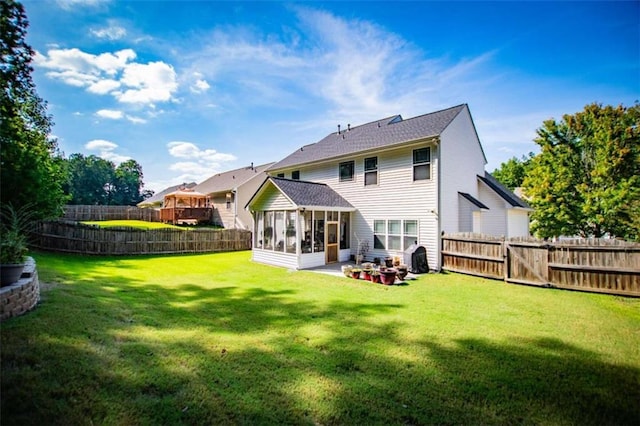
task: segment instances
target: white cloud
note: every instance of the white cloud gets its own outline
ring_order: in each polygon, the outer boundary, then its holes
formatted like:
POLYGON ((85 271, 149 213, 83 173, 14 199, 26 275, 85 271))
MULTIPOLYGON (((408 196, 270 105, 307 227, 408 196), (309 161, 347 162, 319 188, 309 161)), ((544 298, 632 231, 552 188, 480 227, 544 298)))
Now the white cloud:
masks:
POLYGON ((167 144, 168 150, 171 156, 184 161, 178 161, 170 165, 168 169, 182 173, 178 181, 193 181, 200 182, 220 171, 228 168, 225 164, 237 160, 236 156, 231 154, 221 153, 213 149, 201 149, 196 145, 190 142, 180 141, 173 141, 167 144))
POLYGON ((50 78, 59 80, 66 84, 78 87, 84 87, 88 92, 101 95, 111 94, 120 102, 132 104, 147 104, 151 106, 157 102, 166 102, 171 100, 178 87, 176 72, 171 65, 160 61, 145 64, 133 62, 137 55, 132 49, 125 49, 111 53, 104 53, 97 55, 87 53, 75 48, 70 49, 50 49, 45 56, 37 51, 34 61, 37 66, 50 70, 45 74, 50 78))
POLYGON ((190 88, 190 90, 195 93, 202 93, 207 91, 210 87, 206 80, 200 79, 199 78, 190 88))
POLYGON ((85 145, 85 149, 92 151, 97 151, 99 152, 98 156, 106 160, 111 161, 117 164, 126 161, 130 159, 130 157, 118 154, 114 152, 119 146, 115 143, 110 141, 99 139, 89 141, 85 145))
POLYGON ((169 153, 174 157, 188 159, 196 159, 200 161, 212 163, 227 162, 234 161, 237 159, 234 155, 217 152, 215 149, 208 149, 202 150, 194 144, 190 142, 176 141, 168 143, 169 153))
POLYGON ((153 62, 148 64, 142 64, 134 63, 127 66, 124 70, 121 82, 125 85, 132 88, 121 93, 117 93, 116 96, 121 102, 130 103, 151 103, 160 101, 163 102, 170 100, 173 92, 177 90, 178 85, 175 71, 171 66, 163 62, 153 62))
POLYGON ((424 51, 397 35, 371 22, 355 19, 346 19, 330 13, 300 6, 292 6, 299 19, 299 28, 280 34, 262 34, 246 28, 230 27, 215 30, 203 37, 192 53, 184 56, 185 63, 208 83, 214 82, 218 89, 216 103, 224 107, 230 104, 288 107, 293 109, 308 108, 311 103, 319 104, 325 118, 330 117, 331 121, 347 119, 354 123, 360 123, 399 112, 409 116, 467 101, 471 92, 478 93, 488 86, 485 70, 495 54, 491 51, 474 57, 452 60, 448 57, 429 57, 424 51))
POLYGON ((142 124, 147 123, 147 120, 140 117, 126 115, 126 119, 131 122, 135 124, 142 124))
POLYGON ((188 174, 192 176, 210 176, 213 174, 212 171, 213 169, 209 166, 195 162, 178 162, 170 165, 169 170, 183 172, 184 174, 188 174))
POLYGON ((114 119, 114 120, 121 119, 124 117, 124 113, 122 111, 112 110, 103 109, 96 112, 96 115, 103 118, 114 119))
POLYGON ((85 144, 85 148, 89 150, 112 150, 117 149, 118 145, 110 141, 97 139, 98 140, 92 140, 88 142, 85 144))
POLYGON ((126 29, 118 25, 114 22, 110 22, 108 27, 97 29, 90 29, 91 33, 97 38, 110 40, 112 41, 121 39, 125 37, 127 33, 126 29))
POLYGON ((94 7, 111 2, 111 0, 57 0, 56 2, 62 9, 69 10, 73 10, 79 7, 94 7))
MULTIPOLYGON (((147 120, 143 118, 126 114, 124 112, 117 110, 113 110, 103 109, 96 112, 95 115, 99 117, 108 119, 117 120, 125 119, 134 124, 143 124, 147 122, 147 120)), ((101 140, 91 142, 107 142, 101 140)), ((108 142, 109 144, 112 142, 108 142)))
POLYGON ((100 80, 96 82, 90 84, 87 89, 90 92, 95 94, 104 95, 109 93, 120 87, 121 85, 119 82, 111 79, 106 79, 104 80, 100 80))

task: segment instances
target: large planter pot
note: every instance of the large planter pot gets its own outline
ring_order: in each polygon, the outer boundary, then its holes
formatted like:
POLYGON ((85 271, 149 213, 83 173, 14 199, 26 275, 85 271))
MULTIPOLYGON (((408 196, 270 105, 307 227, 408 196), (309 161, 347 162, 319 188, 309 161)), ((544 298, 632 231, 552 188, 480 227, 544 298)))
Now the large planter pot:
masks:
POLYGON ((4 287, 12 284, 18 281, 22 274, 25 264, 23 263, 21 264, 4 264, 0 265, 0 286, 4 287))
POLYGON ((397 272, 395 269, 391 268, 387 268, 386 270, 380 272, 381 283, 387 285, 393 285, 395 281, 397 272))
POLYGON ((368 269, 363 269, 362 272, 362 276, 364 280, 370 281, 371 277, 372 270, 368 269))
POLYGON ((343 273, 347 278, 351 277, 352 270, 354 269, 353 266, 349 265, 343 265, 341 268, 343 273))
POLYGON ((408 273, 408 267, 405 265, 401 265, 396 268, 397 270, 397 276, 400 281, 403 281, 406 276, 408 273))

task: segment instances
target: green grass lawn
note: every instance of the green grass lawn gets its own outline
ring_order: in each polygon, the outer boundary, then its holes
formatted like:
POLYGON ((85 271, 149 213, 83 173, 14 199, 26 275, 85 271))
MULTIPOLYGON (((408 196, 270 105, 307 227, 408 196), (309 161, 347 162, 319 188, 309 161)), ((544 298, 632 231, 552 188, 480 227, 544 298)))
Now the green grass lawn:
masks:
POLYGON ((388 287, 310 272, 297 272, 251 263, 249 252, 201 255, 122 258, 103 258, 35 253, 42 288, 42 302, 34 312, 2 323, 1 403, 3 424, 449 424, 638 424, 640 419, 640 299, 636 299, 518 286, 456 274, 427 274, 405 286, 388 287))
POLYGON ((146 230, 151 229, 164 229, 168 228, 175 229, 189 229, 186 228, 159 222, 152 222, 137 220, 108 220, 104 221, 84 221, 81 223, 89 225, 94 225, 107 228, 112 227, 129 227, 146 230))

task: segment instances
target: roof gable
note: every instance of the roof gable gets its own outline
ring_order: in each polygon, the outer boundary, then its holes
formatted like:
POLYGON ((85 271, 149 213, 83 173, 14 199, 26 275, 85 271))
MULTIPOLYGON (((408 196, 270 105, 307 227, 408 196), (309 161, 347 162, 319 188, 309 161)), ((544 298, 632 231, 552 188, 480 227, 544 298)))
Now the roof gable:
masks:
POLYGON ((466 108, 466 104, 408 119, 404 119, 399 115, 389 117, 368 123, 330 134, 318 142, 304 146, 294 152, 268 169, 270 171, 292 167, 299 165, 317 162, 354 154, 380 148, 385 148, 409 142, 438 137, 461 111, 466 108))
POLYGON ((273 177, 269 177, 256 192, 247 204, 247 207, 253 206, 263 193, 266 193, 266 188, 270 185, 272 185, 289 200, 297 208, 309 208, 313 207, 352 210, 354 209, 351 204, 326 184, 296 180, 273 177))
POLYGON ((245 183, 254 177, 264 172, 272 163, 266 164, 254 167, 250 166, 216 174, 210 177, 198 185, 194 188, 197 191, 207 194, 219 192, 227 192, 232 190, 245 183))
POLYGON ((484 176, 478 176, 478 179, 484 183, 504 200, 513 207, 518 207, 523 208, 530 209, 530 206, 524 201, 515 195, 514 193, 504 186, 487 171, 484 176))
POLYGON ((458 194, 468 201, 477 208, 480 209, 487 210, 491 210, 486 205, 474 197, 467 193, 462 192, 458 192, 458 194))
POLYGON ((183 188, 189 189, 193 188, 197 185, 194 181, 190 183, 185 183, 168 187, 161 191, 155 194, 151 197, 137 204, 139 206, 144 205, 148 205, 156 203, 162 203, 165 195, 183 188))

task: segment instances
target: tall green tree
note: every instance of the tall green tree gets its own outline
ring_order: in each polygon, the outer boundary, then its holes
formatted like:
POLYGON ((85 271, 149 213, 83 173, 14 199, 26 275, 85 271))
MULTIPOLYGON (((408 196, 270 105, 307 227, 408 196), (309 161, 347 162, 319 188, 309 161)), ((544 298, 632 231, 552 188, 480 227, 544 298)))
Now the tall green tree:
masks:
POLYGON ((521 187, 532 161, 534 155, 531 151, 527 156, 522 156, 519 160, 517 157, 513 157, 505 162, 501 163, 500 167, 496 169, 492 172, 492 175, 505 186, 512 190, 518 187, 521 187))
POLYGON ((115 191, 112 203, 120 205, 134 205, 144 200, 142 192, 143 182, 143 173, 141 165, 134 160, 131 159, 119 164, 115 170, 115 191))
POLYGON ((535 211, 532 216, 532 231, 542 237, 573 235, 600 237, 606 235, 636 240, 640 239, 640 113, 640 105, 615 107, 592 104, 586 106, 584 110, 573 115, 565 115, 561 121, 549 120, 544 122, 535 141, 542 150, 532 161, 531 167, 523 183, 524 189, 535 211))
POLYGON ((68 181, 65 188, 70 197, 70 204, 109 205, 135 205, 144 199, 145 194, 141 192, 144 185, 143 180, 143 173, 141 165, 132 159, 125 161, 116 167, 114 163, 94 155, 87 156, 77 153, 71 155, 66 162, 68 181))
POLYGON ((23 6, 18 2, 11 0, 1 0, 0 5, 0 204, 18 207, 31 204, 34 219, 56 216, 60 214, 62 205, 66 202, 62 186, 65 179, 62 159, 59 155, 56 141, 50 138, 52 120, 46 111, 46 102, 38 96, 31 75, 33 70, 31 64, 34 51, 25 41, 28 22, 23 6))
POLYGON ((68 177, 68 183, 66 189, 70 197, 69 204, 104 205, 109 204, 112 197, 115 177, 115 167, 113 163, 94 155, 86 156, 78 153, 71 155, 67 161, 68 177))

